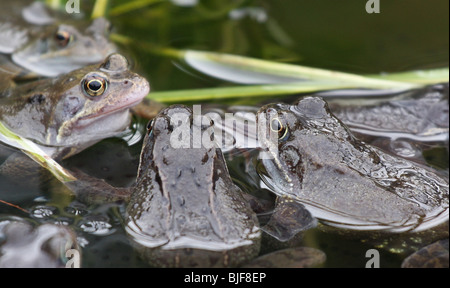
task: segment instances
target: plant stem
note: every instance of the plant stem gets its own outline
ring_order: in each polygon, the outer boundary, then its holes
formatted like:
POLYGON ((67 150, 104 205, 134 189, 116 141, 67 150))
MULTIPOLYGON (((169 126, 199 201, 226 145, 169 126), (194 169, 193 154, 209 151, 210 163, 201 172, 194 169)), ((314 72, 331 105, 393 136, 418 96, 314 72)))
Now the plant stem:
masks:
POLYGON ((43 167, 47 169, 59 180, 64 183, 76 180, 77 179, 62 167, 54 160, 39 148, 36 144, 29 140, 21 137, 17 135, 8 129, 4 124, 0 122, 0 141, 12 146, 20 149, 32 159, 43 167))
POLYGON ((61 0, 45 0, 46 5, 55 10, 58 10, 61 6, 61 0))
POLYGON ((105 17, 108 4, 108 0, 96 0, 92 13, 91 18, 93 19, 101 17, 105 17))
POLYGON ((163 2, 166 0, 137 0, 139 1, 134 1, 122 4, 111 9, 108 14, 111 17, 115 17, 126 13, 129 12, 143 8, 147 6, 161 2, 163 2))
POLYGON ((188 101, 200 101, 216 99, 227 99, 245 97, 256 97, 305 93, 324 90, 352 88, 352 86, 335 83, 309 83, 303 83, 260 85, 241 86, 229 87, 183 90, 173 91, 153 92, 148 95, 147 98, 164 103, 182 103, 188 101))

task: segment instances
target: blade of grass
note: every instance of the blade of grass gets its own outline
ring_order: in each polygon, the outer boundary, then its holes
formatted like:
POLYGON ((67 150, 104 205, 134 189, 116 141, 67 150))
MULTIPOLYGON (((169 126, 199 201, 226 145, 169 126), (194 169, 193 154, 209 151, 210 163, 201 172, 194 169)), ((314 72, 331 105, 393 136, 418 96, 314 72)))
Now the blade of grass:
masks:
POLYGON ((0 139, 7 144, 16 147, 20 149, 32 159, 43 167, 47 169, 59 180, 64 183, 76 180, 77 179, 73 176, 37 146, 36 144, 29 140, 21 137, 15 134, 0 122, 0 139))
POLYGON ((45 4, 51 8, 55 10, 59 10, 62 5, 61 4, 62 1, 60 0, 45 0, 45 4))
POLYGON ((141 9, 147 6, 166 1, 164 0, 137 0, 139 1, 134 1, 125 3, 117 6, 111 9, 108 14, 110 17, 114 17, 136 10, 141 9))
POLYGON ((310 82, 306 82, 304 83, 281 84, 259 85, 254 85, 231 87, 227 87, 203 89, 199 89, 181 90, 173 91, 153 92, 148 95, 147 98, 163 103, 181 103, 191 101, 200 101, 216 99, 227 99, 245 97, 256 97, 280 95, 286 95, 313 92, 323 90, 354 88, 350 85, 346 85, 338 83, 328 82, 329 83, 321 82, 312 83, 310 82))
POLYGON ((207 74, 207 69, 201 69, 207 66, 208 62, 216 64, 214 68, 218 68, 217 63, 226 67, 230 67, 239 70, 244 70, 271 75, 293 78, 298 78, 299 80, 322 81, 332 81, 349 84, 360 87, 380 89, 391 89, 395 88, 404 89, 414 88, 416 85, 410 83, 372 78, 354 74, 297 65, 281 63, 240 56, 210 52, 187 50, 184 54, 184 60, 193 67, 207 74))
POLYGON ((449 68, 448 67, 444 68, 425 70, 419 70, 396 73, 377 75, 368 75, 369 77, 387 80, 402 81, 412 83, 423 84, 423 85, 447 82, 449 81, 449 68))
POLYGON ((108 0, 96 0, 91 16, 92 20, 93 19, 101 17, 105 17, 107 8, 108 6, 108 0))

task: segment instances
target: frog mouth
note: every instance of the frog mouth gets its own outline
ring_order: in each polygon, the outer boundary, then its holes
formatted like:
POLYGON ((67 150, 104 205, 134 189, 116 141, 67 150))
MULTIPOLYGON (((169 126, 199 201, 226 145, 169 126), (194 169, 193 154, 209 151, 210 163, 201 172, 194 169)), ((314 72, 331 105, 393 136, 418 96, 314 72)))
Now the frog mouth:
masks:
MULTIPOLYGON (((84 120, 96 119, 100 119, 122 111, 124 111, 133 107, 140 103, 148 94, 150 90, 150 87, 147 81, 143 81, 146 83, 140 84, 135 84, 137 81, 130 80, 133 84, 133 91, 129 91, 128 93, 136 96, 126 98, 123 102, 123 104, 118 106, 105 106, 100 108, 96 113, 92 113, 83 117, 81 117, 77 120, 85 121, 84 120)), ((136 77, 136 79, 142 80, 144 78, 136 77)))
POLYGON ((149 88, 148 82, 145 84, 135 85, 133 96, 126 99, 122 105, 114 106, 106 106, 102 107, 94 113, 72 119, 63 124, 58 131, 56 142, 64 146, 72 142, 81 142, 75 138, 83 139, 82 142, 96 141, 116 135, 125 129, 130 124, 130 114, 129 109, 139 104, 148 93, 150 88, 149 88))

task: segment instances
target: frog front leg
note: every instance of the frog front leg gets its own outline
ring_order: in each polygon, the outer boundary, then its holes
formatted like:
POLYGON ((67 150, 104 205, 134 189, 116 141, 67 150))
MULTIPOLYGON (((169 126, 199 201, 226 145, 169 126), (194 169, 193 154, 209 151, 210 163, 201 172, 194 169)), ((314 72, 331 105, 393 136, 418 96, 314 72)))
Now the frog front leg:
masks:
POLYGON ((309 211, 301 204, 286 196, 277 197, 275 208, 268 223, 265 226, 261 227, 262 230, 280 241, 284 242, 290 240, 298 233, 313 228, 317 226, 317 219, 313 217, 309 211))
POLYGON ((0 164, 0 175, 12 181, 21 185, 31 186, 40 183, 45 182, 51 178, 51 173, 44 169, 38 164, 32 160, 26 155, 20 152, 15 152, 8 157, 4 162, 0 164))
POLYGON ((105 180, 96 178, 88 175, 83 172, 79 170, 74 170, 70 173, 77 178, 77 180, 64 183, 65 186, 68 187, 78 200, 84 203, 91 204, 98 204, 112 202, 119 202, 123 201, 127 202, 129 200, 131 193, 131 189, 127 188, 122 188, 114 187, 106 182, 105 180))

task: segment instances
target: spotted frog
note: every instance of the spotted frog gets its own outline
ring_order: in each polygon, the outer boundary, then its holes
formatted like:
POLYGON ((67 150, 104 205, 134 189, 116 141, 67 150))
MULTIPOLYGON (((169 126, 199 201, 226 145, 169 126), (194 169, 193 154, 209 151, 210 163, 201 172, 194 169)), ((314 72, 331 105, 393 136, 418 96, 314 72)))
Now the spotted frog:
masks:
POLYGON ((272 104, 262 107, 257 115, 259 139, 264 151, 260 159, 262 180, 282 199, 281 204, 300 203, 315 217, 332 226, 357 230, 371 230, 395 232, 417 232, 431 228, 448 221, 449 197, 448 179, 441 178, 432 170, 401 158, 390 155, 355 138, 346 126, 330 112, 326 102, 317 97, 306 97, 294 105, 280 104, 272 104))
MULTIPOLYGON (((105 138, 113 136, 124 130, 130 124, 130 117, 129 108, 139 103, 149 92, 149 84, 146 79, 130 71, 126 58, 119 54, 112 54, 100 64, 91 65, 58 77, 31 82, 8 90, 0 99, 0 122, 16 134, 34 142, 48 155, 56 159, 63 159, 75 154, 105 138)), ((9 159, 0 167, 0 171, 4 172, 6 167, 15 167, 16 162, 9 159)))
POLYGON ((144 141, 136 183, 132 190, 132 195, 127 209, 126 230, 136 244, 142 255, 152 266, 165 267, 226 267, 235 266, 258 255, 260 242, 260 233, 256 216, 231 179, 221 152, 212 142, 206 145, 198 143, 198 134, 209 139, 213 129, 213 124, 203 125, 193 120, 191 109, 183 106, 172 106, 159 113, 149 126, 149 131, 144 141))
POLYGON ((80 248, 77 242, 75 233, 66 226, 47 223, 48 224, 37 225, 30 220, 17 217, 0 218, 0 268, 65 268, 67 260, 65 252, 73 249, 80 252, 80 248))
POLYGON ((101 62, 110 54, 116 52, 116 47, 108 41, 110 23, 103 18, 96 19, 89 25, 80 24, 80 21, 72 25, 66 13, 61 13, 61 15, 47 8, 44 3, 27 0, 17 0, 0 3, 0 53, 11 56, 13 62, 23 68, 43 76, 52 77, 75 70, 87 65, 101 62))

